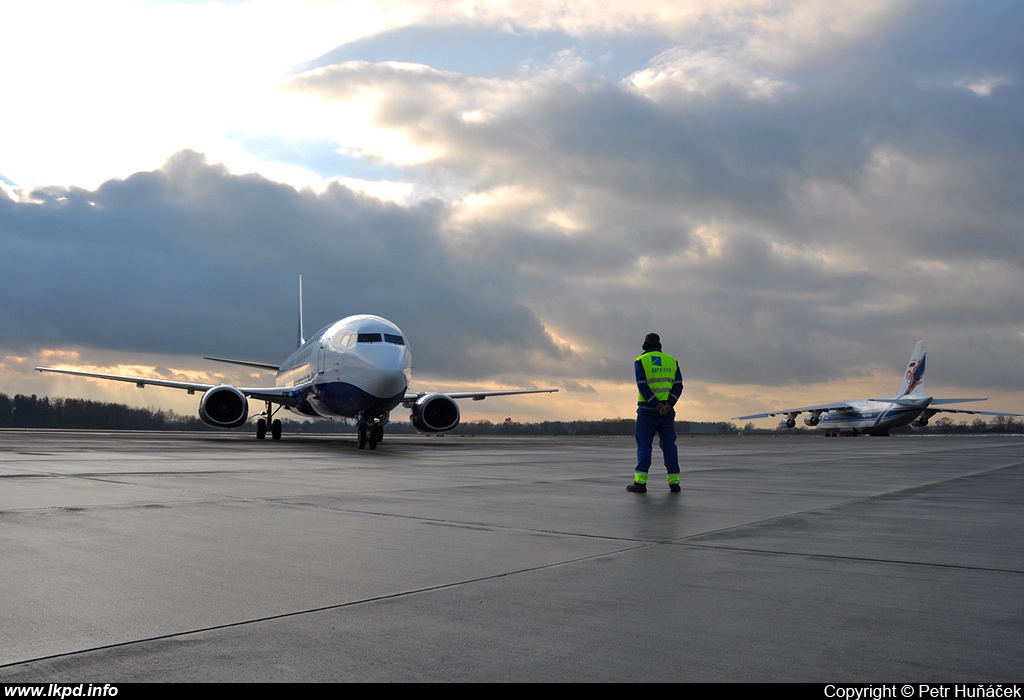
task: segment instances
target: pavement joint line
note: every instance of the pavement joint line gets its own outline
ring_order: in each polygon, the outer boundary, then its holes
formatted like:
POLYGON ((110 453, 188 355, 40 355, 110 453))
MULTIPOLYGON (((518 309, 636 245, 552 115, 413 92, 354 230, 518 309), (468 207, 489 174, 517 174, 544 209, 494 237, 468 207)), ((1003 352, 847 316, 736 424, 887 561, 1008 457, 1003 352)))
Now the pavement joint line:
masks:
POLYGON ((788 556, 818 558, 823 559, 856 561, 933 568, 1013 574, 1017 575, 1024 574, 1024 570, 1020 570, 930 562, 891 559, 809 552, 804 552, 751 548, 725 545, 715 545, 691 542, 683 542, 676 540, 672 544, 703 549, 788 556))
POLYGON ((647 543, 616 551, 588 555, 540 565, 452 582, 405 591, 366 598, 359 600, 282 613, 244 620, 121 642, 15 661, 0 663, 0 669, 9 668, 20 665, 55 659, 67 658, 104 650, 130 647, 136 645, 241 627, 290 618, 353 607, 366 604, 392 600, 459 587, 581 562, 638 549, 649 547, 647 543))
MULTIPOLYGON (((914 491, 1022 466, 1024 461, 1008 464, 898 489, 845 500, 808 509, 692 534, 669 540, 659 540, 616 537, 564 531, 504 527, 491 523, 471 521, 456 521, 427 518, 421 516, 337 507, 309 502, 297 502, 279 498, 250 497, 215 493, 208 494, 209 498, 169 502, 173 505, 211 503, 224 499, 239 502, 264 503, 289 507, 311 508, 388 518, 405 519, 468 528, 484 528, 490 530, 543 534, 590 539, 653 544, 688 544, 699 547, 729 549, 740 551, 759 551, 763 550, 728 547, 723 545, 705 545, 688 541, 695 538, 724 533, 783 520, 796 516, 824 512, 850 504, 867 502, 880 498, 914 491)), ((134 485, 134 482, 100 478, 79 474, 56 474, 48 472, 40 472, 49 477, 65 476, 103 482, 134 485)), ((89 507, 138 507, 160 503, 153 501, 144 503, 122 504, 99 504, 89 507)), ((132 474, 149 476, 150 472, 137 472, 132 474)), ((995 569, 1012 573, 1021 573, 1014 570, 995 569)), ((198 473, 227 473, 206 471, 198 473)), ((800 554, 798 553, 778 552, 782 554, 800 554)), ((182 488, 168 486, 178 491, 182 488)), ((302 498, 298 495, 286 498, 302 498)), ((48 510, 52 507, 47 508, 33 510, 48 510)))
MULTIPOLYGON (((350 508, 344 508, 309 502, 287 500, 293 498, 302 498, 297 496, 283 498, 247 497, 213 493, 204 498, 196 498, 184 500, 123 502, 92 504, 79 509, 109 509, 114 510, 136 508, 158 505, 172 506, 213 504, 227 500, 242 503, 268 504, 293 508, 305 508, 325 510, 336 512, 437 524, 468 529, 482 529, 493 531, 513 532, 570 537, 591 540, 638 543, 642 545, 667 544, 677 540, 662 540, 620 537, 567 531, 502 526, 492 523, 476 521, 457 521, 402 514, 350 508)), ((67 510, 67 506, 44 506, 46 507, 0 510, 0 513, 21 513, 42 512, 54 510, 67 510)))
POLYGON ((552 535, 594 540, 603 540, 619 542, 634 542, 642 545, 665 544, 670 543, 675 540, 660 540, 618 537, 565 531, 503 526, 492 523, 473 521, 457 521, 412 515, 346 508, 339 508, 331 506, 313 503, 292 503, 284 501, 282 505, 317 508, 334 511, 387 518, 392 518, 471 529, 482 529, 492 531, 517 532, 532 534, 552 535))
POLYGON ((848 499, 800 511, 796 511, 749 522, 689 535, 674 539, 673 542, 682 542, 692 538, 723 533, 782 520, 796 516, 823 512, 848 505, 859 503, 866 503, 874 500, 899 494, 904 494, 958 481, 975 478, 1008 469, 1024 466, 1024 461, 977 471, 970 474, 964 474, 906 487, 848 499))

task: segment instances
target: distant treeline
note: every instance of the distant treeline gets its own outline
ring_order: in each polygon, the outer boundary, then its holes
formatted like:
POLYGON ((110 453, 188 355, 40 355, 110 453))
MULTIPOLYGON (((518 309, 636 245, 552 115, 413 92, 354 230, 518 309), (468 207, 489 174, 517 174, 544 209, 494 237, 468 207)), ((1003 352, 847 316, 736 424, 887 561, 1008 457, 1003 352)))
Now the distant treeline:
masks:
POLYGON ((208 428, 197 416, 189 418, 179 415, 172 411, 155 411, 118 404, 86 400, 16 395, 13 399, 0 392, 0 427, 11 428, 60 428, 142 430, 203 430, 208 428))
MULTIPOLYGON (((0 392, 0 428, 49 428, 115 430, 220 430, 206 425, 196 416, 182 416, 172 411, 133 408, 126 405, 85 400, 17 395, 12 398, 0 392)), ((476 421, 463 422, 450 434, 461 435, 508 435, 633 436, 635 423, 634 418, 615 418, 591 421, 546 421, 533 423, 476 421)), ((963 420, 956 424, 949 417, 940 417, 925 428, 902 428, 892 432, 967 433, 1024 433, 1024 423, 1013 418, 997 417, 990 423, 979 417, 970 424, 963 420)), ((804 428, 786 429, 783 423, 776 429, 756 428, 751 422, 741 428, 731 422, 698 422, 678 421, 675 426, 679 435, 720 435, 785 433, 814 434, 819 431, 804 428)), ((355 433, 355 422, 345 419, 308 421, 283 419, 285 432, 328 433, 355 433)), ((415 429, 399 410, 387 428, 389 434, 416 434, 415 429)), ((235 430, 248 430, 252 426, 244 426, 235 430)))
MULTIPOLYGON (((220 430, 206 425, 196 416, 183 416, 172 411, 130 407, 126 405, 88 400, 17 395, 12 398, 0 392, 0 428, 46 428, 120 430, 220 430)), ((592 421, 548 421, 533 423, 476 421, 462 422, 451 434, 458 435, 597 435, 633 435, 635 421, 631 417, 592 421)), ((355 422, 346 419, 302 421, 288 419, 286 412, 274 416, 282 418, 285 430, 289 432, 326 433, 355 433, 355 422)), ((679 434, 736 434, 737 427, 730 423, 676 422, 679 434)), ((416 434, 415 430, 402 411, 396 411, 386 430, 392 434, 416 434)), ((244 426, 236 430, 247 430, 252 426, 244 426)))
MULTIPOLYGON (((493 423, 489 421, 473 421, 462 423, 449 433, 456 435, 530 435, 543 436, 547 435, 584 436, 633 436, 635 428, 635 418, 615 418, 590 421, 546 421, 534 423, 493 423)), ((738 430, 733 424, 722 422, 698 422, 676 421, 677 433, 710 435, 717 434, 735 434, 738 430)), ((412 425, 407 421, 389 424, 388 431, 398 434, 412 434, 416 432, 412 425)))

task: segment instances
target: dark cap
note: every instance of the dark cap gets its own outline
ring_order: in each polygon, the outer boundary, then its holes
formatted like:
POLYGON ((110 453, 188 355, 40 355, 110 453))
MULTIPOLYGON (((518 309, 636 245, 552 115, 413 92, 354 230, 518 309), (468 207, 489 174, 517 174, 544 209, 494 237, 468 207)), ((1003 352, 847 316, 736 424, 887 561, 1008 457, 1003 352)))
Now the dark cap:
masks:
POLYGON ((649 333, 645 338, 642 348, 645 351, 652 349, 661 350, 661 343, 660 336, 655 333, 649 333))

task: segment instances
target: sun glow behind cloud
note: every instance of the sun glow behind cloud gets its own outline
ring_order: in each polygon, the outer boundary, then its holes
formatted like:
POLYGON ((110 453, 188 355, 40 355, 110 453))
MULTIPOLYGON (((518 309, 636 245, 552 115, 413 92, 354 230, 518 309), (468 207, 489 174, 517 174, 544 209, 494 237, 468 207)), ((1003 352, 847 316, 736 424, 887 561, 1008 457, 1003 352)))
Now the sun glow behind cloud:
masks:
POLYGON ((32 110, 11 110, 5 117, 5 127, 21 135, 17 141, 5 144, 4 172, 20 186, 66 183, 90 188, 110 177, 158 167, 169 154, 186 147, 198 150, 242 173, 268 165, 246 157, 228 135, 233 131, 257 133, 308 121, 309 110, 279 89, 297 64, 342 42, 386 28, 388 20, 376 5, 348 2, 169 3, 110 0, 101 3, 60 2, 16 3, 5 7, 4 29, 0 29, 0 62, 20 69, 7 72, 5 92, 12 101, 32 104, 32 110), (23 31, 28 27, 45 27, 47 31, 23 31))

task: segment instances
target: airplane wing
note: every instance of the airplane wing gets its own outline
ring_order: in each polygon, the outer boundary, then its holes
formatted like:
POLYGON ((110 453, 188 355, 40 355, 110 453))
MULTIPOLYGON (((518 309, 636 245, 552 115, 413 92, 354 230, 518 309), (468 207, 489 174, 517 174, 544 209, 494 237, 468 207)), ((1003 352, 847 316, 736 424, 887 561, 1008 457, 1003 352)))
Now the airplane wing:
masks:
MULTIPOLYGON (((199 392, 205 392, 219 385, 213 384, 111 374, 46 367, 36 367, 36 371, 58 373, 100 379, 133 383, 140 388, 150 385, 186 390, 190 395, 199 392)), ((296 395, 304 389, 304 385, 287 387, 259 387, 255 388, 235 387, 241 392, 248 397, 259 400, 269 401, 287 406, 294 406, 297 402, 296 395)))
POLYGON ((233 359, 204 356, 203 359, 238 365, 253 367, 273 371, 279 371, 281 366, 273 364, 233 359))
MULTIPOLYGON (((955 413, 998 416, 1013 417, 1021 414, 965 409, 958 409, 936 408, 937 406, 964 403, 986 401, 988 398, 937 398, 932 400, 923 415, 927 419, 939 413, 955 413)), ((873 399, 871 400, 886 401, 903 405, 914 405, 912 401, 905 401, 900 398, 894 398, 892 399, 873 399)))
POLYGON ((836 402, 834 403, 795 408, 775 410, 763 413, 737 417, 731 420, 750 420, 780 415, 791 414, 795 415, 804 412, 818 412, 822 413, 834 411, 849 411, 855 409, 851 404, 844 402, 836 402))
MULTIPOLYGON (((471 399, 475 401, 479 401, 492 396, 499 396, 541 393, 554 393, 558 391, 557 387, 547 389, 515 390, 487 391, 453 392, 437 392, 452 399, 471 399)), ((402 400, 402 404, 407 408, 411 407, 415 402, 424 396, 435 392, 419 392, 417 393, 407 393, 402 400)))
POLYGON ((1022 414, 987 411, 960 409, 936 409, 928 407, 923 415, 928 418, 939 413, 951 413, 972 414, 993 416, 1014 417, 1020 416, 1022 414))

